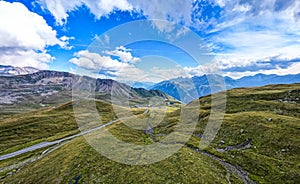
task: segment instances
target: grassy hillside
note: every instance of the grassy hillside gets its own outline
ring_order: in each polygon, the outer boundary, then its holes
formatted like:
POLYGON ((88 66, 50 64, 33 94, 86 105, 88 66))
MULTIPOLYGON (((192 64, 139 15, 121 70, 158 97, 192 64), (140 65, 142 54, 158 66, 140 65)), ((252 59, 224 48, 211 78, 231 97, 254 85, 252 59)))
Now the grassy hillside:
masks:
MULTIPOLYGON (((300 100, 300 84, 293 85, 280 85, 257 88, 234 89, 227 92, 227 106, 224 121, 216 137, 210 145, 203 151, 199 149, 200 138, 208 121, 210 109, 211 96, 204 97, 189 104, 185 108, 191 108, 201 102, 200 117, 193 135, 187 143, 176 142, 171 144, 182 144, 182 149, 170 157, 160 162, 148 165, 136 166, 122 164, 108 159, 97 152, 81 137, 75 139, 56 146, 39 150, 0 162, 0 171, 1 181, 5 183, 133 183, 239 183, 247 182, 270 183, 300 183, 300 159, 299 155, 300 149, 300 100), (248 172, 250 178, 246 178, 248 172), (47 150, 46 154, 41 153, 47 150)), ((54 139, 76 133, 77 128, 72 111, 72 104, 68 103, 54 109, 46 109, 6 118, 0 123, 1 129, 1 153, 10 152, 8 148, 18 149, 19 145, 31 144, 35 141, 54 139)), ((153 134, 149 135, 142 130, 135 130, 128 127, 122 122, 109 126, 107 130, 121 140, 137 144, 152 144, 157 141, 162 141, 167 135, 175 130, 179 117, 180 111, 178 107, 169 108, 161 124, 153 128, 153 134)), ((116 118, 110 105, 104 102, 97 102, 98 111, 105 115, 105 122, 116 118)), ((142 113, 144 109, 140 109, 136 114, 142 113)), ((148 117, 151 112, 141 116, 148 117)))
MULTIPOLYGON (((210 146, 207 151, 220 157, 235 165, 239 166, 250 173, 250 178, 260 183, 288 183, 299 183, 300 179, 300 138, 299 140, 300 132, 300 84, 293 85, 274 85, 257 88, 241 89, 235 89, 227 92, 227 108, 225 117, 221 128, 217 136, 210 146), (215 150, 231 146, 240 144, 247 140, 251 140, 251 147, 247 149, 233 150, 225 151, 221 153, 215 150)), ((207 116, 210 106, 206 105, 199 123, 196 132, 202 132, 207 120, 207 116)), ((200 99, 200 104, 209 104, 211 97, 207 97, 200 99)))
MULTIPOLYGON (((54 108, 46 108, 39 110, 27 112, 20 114, 4 118, 0 123, 0 155, 18 150, 41 142, 57 140, 74 134, 79 133, 78 125, 75 119, 73 109, 73 104, 69 102, 60 105, 54 108)), ((115 119, 115 115, 113 112, 113 108, 111 104, 106 102, 100 101, 96 101, 96 107, 101 117, 101 122, 99 119, 99 123, 103 124, 115 119)), ((132 109, 133 113, 138 114, 142 113, 145 109, 142 108, 138 109, 132 109)))

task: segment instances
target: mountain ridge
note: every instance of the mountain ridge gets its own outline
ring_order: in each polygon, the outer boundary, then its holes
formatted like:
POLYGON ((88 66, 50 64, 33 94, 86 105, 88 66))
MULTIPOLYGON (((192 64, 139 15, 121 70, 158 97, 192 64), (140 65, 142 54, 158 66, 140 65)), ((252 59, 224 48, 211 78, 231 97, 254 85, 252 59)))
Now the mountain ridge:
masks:
MULTIPOLYGON (((195 76, 188 78, 180 77, 168 80, 162 81, 151 86, 150 83, 137 82, 130 86, 124 83, 118 82, 111 82, 114 80, 108 79, 96 79, 86 76, 82 76, 82 79, 86 81, 88 84, 81 83, 82 87, 87 87, 87 85, 92 83, 87 81, 94 81, 96 86, 95 88, 97 92, 101 92, 110 93, 112 90, 112 86, 116 91, 114 92, 121 94, 127 93, 129 96, 134 97, 136 93, 147 92, 147 96, 154 94, 158 94, 157 90, 162 92, 176 99, 185 103, 188 103, 197 98, 221 91, 235 88, 248 87, 258 87, 273 84, 285 84, 300 83, 300 74, 279 75, 271 74, 269 75, 260 73, 252 76, 246 76, 236 79, 226 76, 224 77, 220 75, 208 74, 200 76, 195 76), (130 89, 137 92, 130 93, 130 89), (123 92, 119 89, 124 89, 123 92), (146 91, 142 90, 143 87, 146 91)), ((47 84, 54 84, 57 82, 68 90, 72 90, 72 78, 79 79, 78 75, 67 72, 62 72, 46 70, 39 70, 32 67, 17 67, 0 65, 0 77, 2 77, 0 87, 7 87, 7 82, 3 81, 3 77, 16 77, 20 80, 26 82, 39 82, 40 85, 47 84), (43 81, 42 78, 57 78, 54 80, 49 80, 43 81), (19 77, 21 76, 28 76, 26 77, 19 77)), ((162 97, 165 96, 161 94, 162 97)))
POLYGON ((282 76, 273 74, 271 75, 261 74, 257 74, 253 76, 246 76, 239 79, 234 79, 227 76, 223 77, 220 75, 210 75, 194 76, 190 78, 183 78, 181 77, 173 79, 160 82, 149 88, 152 89, 159 90, 173 97, 178 100, 188 103, 194 99, 211 94, 213 90, 213 93, 221 91, 235 88, 250 87, 257 87, 274 84, 287 84, 300 83, 300 74, 291 75, 284 75, 282 76), (211 90, 212 86, 215 89, 211 90))
POLYGON ((89 95, 95 95, 95 97, 108 101, 111 100, 112 96, 125 100, 133 100, 137 102, 141 101, 145 101, 146 98, 150 98, 156 96, 160 97, 163 99, 174 99, 158 90, 149 90, 131 87, 126 84, 110 79, 96 79, 86 76, 80 76, 66 72, 62 72, 45 70, 41 70, 35 73, 25 75, 9 76, 0 76, 0 107, 4 108, 8 105, 14 105, 22 103, 26 104, 26 106, 40 104, 42 106, 46 104, 51 104, 62 103, 73 98, 77 95, 80 96, 82 92, 86 93, 88 98, 93 98, 89 95))
POLYGON ((9 76, 24 75, 34 73, 39 71, 39 69, 32 67, 17 67, 4 65, 0 65, 0 76, 9 76))

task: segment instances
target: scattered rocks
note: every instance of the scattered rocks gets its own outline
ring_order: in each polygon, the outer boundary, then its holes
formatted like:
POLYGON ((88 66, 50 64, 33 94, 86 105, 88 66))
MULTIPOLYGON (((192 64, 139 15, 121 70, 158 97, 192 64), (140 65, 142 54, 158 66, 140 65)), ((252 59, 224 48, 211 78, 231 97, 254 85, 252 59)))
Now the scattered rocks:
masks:
POLYGON ((193 135, 200 138, 204 138, 204 136, 200 133, 196 134, 193 135))
POLYGON ((288 150, 286 149, 281 149, 281 152, 286 152, 288 150))
POLYGON ((223 140, 219 141, 223 144, 226 142, 223 140))

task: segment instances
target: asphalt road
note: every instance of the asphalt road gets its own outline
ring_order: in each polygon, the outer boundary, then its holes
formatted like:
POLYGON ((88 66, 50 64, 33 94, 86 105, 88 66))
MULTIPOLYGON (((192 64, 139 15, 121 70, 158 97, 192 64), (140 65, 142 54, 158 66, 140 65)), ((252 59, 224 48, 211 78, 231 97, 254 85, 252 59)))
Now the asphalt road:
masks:
POLYGON ((82 132, 78 134, 70 136, 65 138, 50 142, 42 142, 38 144, 22 149, 15 152, 0 156, 0 161, 14 157, 22 154, 27 153, 31 151, 33 151, 50 146, 61 143, 61 142, 73 139, 80 136, 90 133, 97 130, 101 129, 114 123, 120 121, 120 119, 116 120, 115 120, 108 123, 92 129, 87 131, 82 132))
MULTIPOLYGON (((125 118, 121 118, 116 120, 115 120, 108 123, 92 129, 76 134, 65 138, 50 142, 42 142, 38 144, 22 149, 15 152, 0 156, 0 161, 14 157, 19 155, 33 151, 50 146, 61 143, 62 142, 73 139, 80 136, 90 133, 103 128, 121 120, 125 118)), ((147 107, 143 114, 147 114, 149 112, 149 108, 147 107)))

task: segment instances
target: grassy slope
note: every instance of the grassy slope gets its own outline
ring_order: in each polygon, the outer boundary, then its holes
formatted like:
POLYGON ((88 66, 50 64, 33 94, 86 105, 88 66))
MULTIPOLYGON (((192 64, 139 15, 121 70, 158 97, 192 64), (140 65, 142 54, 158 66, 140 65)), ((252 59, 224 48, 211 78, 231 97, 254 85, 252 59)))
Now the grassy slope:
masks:
MULTIPOLYGON (((34 144, 45 141, 52 141, 75 134, 79 132, 77 123, 74 116, 73 107, 71 102, 63 104, 54 109, 50 108, 46 108, 39 110, 27 112, 20 114, 11 116, 4 119, 0 122, 0 155, 7 153, 12 152, 21 148, 27 147, 34 144)), ((105 123, 110 121, 114 119, 115 115, 113 112, 113 107, 109 103, 101 101, 97 101, 96 104, 97 109, 102 119, 102 122, 105 123)), ((141 113, 144 109, 140 109, 135 113, 141 113)))
MULTIPOLYGON (((300 93, 300 84, 295 85, 286 85, 268 86, 260 88, 242 89, 235 89, 227 92, 227 108, 225 117, 222 126, 215 139, 207 150, 208 151, 222 158, 235 165, 241 166, 245 170, 250 172, 250 178, 260 183, 272 183, 275 181, 279 183, 300 183, 300 155, 299 157, 300 149, 300 107, 299 103, 300 93), (221 153, 216 152, 213 148, 223 148, 229 145, 236 145, 241 143, 247 139, 252 139, 251 148, 243 150, 232 150, 227 152, 221 153), (272 121, 267 120, 272 117, 272 121), (221 140, 225 142, 223 145, 221 140)), ((207 122, 207 112, 210 108, 209 104, 203 111, 201 119, 198 126, 198 133, 202 131, 207 122)), ((200 99, 200 103, 203 104, 210 101, 210 96, 200 99)))
POLYGON ((165 160, 155 164, 140 166, 131 166, 118 163, 110 160, 102 156, 98 153, 84 141, 84 139, 80 138, 72 142, 46 157, 34 163, 23 168, 21 172, 17 173, 16 177, 7 178, 7 180, 13 183, 17 182, 48 183, 61 183, 76 182, 76 180, 87 183, 160 183, 164 182, 171 183, 178 183, 182 182, 189 183, 193 182, 204 183, 202 182, 214 183, 213 181, 226 183, 226 172, 215 162, 208 158, 198 154, 190 154, 191 152, 187 148, 183 149, 171 157, 165 160))
MULTIPOLYGON (((299 99, 300 85, 281 85, 247 89, 235 89, 228 92, 226 115, 221 128, 216 138, 205 151, 215 155, 234 165, 240 166, 250 173, 250 178, 260 183, 299 183, 299 156, 300 148, 299 136, 300 132, 299 99), (243 150, 234 150, 222 153, 217 152, 214 148, 223 148, 229 145, 236 145, 250 138, 253 140, 251 148, 243 150), (270 123, 267 118, 273 118, 270 123), (221 139, 226 143, 221 145, 221 139)), ((6 177, 3 181, 14 183, 20 182, 33 183, 48 183, 87 182, 124 183, 213 183, 228 183, 226 170, 220 164, 208 157, 192 151, 186 145, 177 153, 167 159, 155 164, 140 166, 130 166, 114 162, 100 155, 81 138, 77 138, 32 164, 27 165, 11 177, 6 177)), ((120 139, 139 144, 149 144, 153 141, 141 131, 128 129, 122 123, 110 127, 110 131, 120 139)), ((173 130, 180 111, 174 111, 170 111, 162 124, 154 129, 155 134, 166 134, 173 130)), ((195 132, 202 133, 207 122, 210 108, 210 96, 200 99, 201 106, 200 119, 195 132)), ((191 147, 198 147, 199 137, 192 137, 187 145, 191 147)), ((242 182, 232 175, 228 178, 234 183, 242 182)), ((51 114, 53 110, 45 112, 45 117, 51 114)), ((110 108, 105 112, 110 114, 110 108)), ((69 131, 75 131, 71 127, 69 131)), ((17 123, 14 127, 20 126, 17 123)), ((22 116, 27 120, 27 116, 22 116)), ((65 111, 61 110, 56 113, 65 111)))
MULTIPOLYGON (((225 169, 217 162, 210 158, 194 152, 188 148, 184 148, 174 155, 158 163, 142 166, 133 166, 122 164, 112 161, 101 155, 90 146, 86 142, 83 138, 77 138, 39 160, 23 167, 20 171, 11 176, 7 175, 3 180, 4 182, 17 183, 64 183, 80 181, 90 183, 88 182, 123 183, 160 183, 164 182, 169 183, 178 183, 182 182, 187 183, 204 183, 202 182, 213 183, 216 181, 222 183, 226 183, 228 179, 239 182, 239 180, 232 175, 228 175, 225 169)), ((133 130, 127 127, 122 123, 117 123, 108 128, 116 137, 125 141, 137 144, 149 144, 153 143, 150 137, 144 134, 142 130, 133 130)), ((173 113, 176 108, 169 108, 167 118, 172 118, 173 115, 177 116, 177 112, 173 113)), ((15 163, 12 158, 3 162, 15 163)), ((0 166, 7 166, 10 164, 0 162, 0 166)), ((23 161, 22 156, 18 156, 16 160, 23 161)), ((30 154, 27 154, 26 158, 30 157, 30 154)), ((37 154, 38 151, 32 154, 37 154)))

